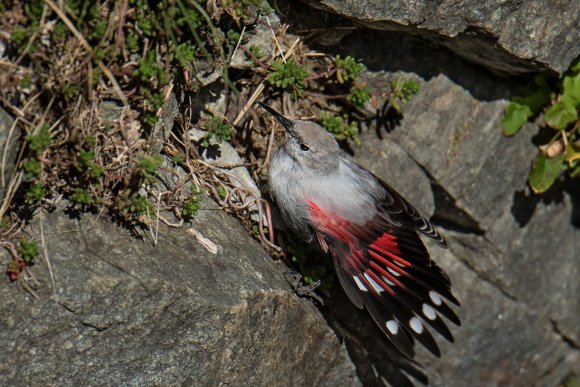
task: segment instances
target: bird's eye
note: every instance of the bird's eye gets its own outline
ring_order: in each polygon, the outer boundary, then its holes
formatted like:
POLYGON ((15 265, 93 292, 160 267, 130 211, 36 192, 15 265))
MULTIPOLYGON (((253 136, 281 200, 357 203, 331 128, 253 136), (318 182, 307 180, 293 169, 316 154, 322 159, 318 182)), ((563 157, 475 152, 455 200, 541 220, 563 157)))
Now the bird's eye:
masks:
POLYGON ((303 143, 300 143, 300 150, 304 151, 308 151, 309 149, 310 148, 303 143))

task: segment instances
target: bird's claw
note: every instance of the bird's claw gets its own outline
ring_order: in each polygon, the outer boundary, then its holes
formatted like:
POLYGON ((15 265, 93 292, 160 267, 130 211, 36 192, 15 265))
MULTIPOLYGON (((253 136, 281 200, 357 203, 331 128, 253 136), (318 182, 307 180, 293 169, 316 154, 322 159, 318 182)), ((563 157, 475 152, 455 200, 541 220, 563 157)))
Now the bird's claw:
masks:
POLYGON ((306 284, 302 282, 303 276, 298 272, 294 270, 288 270, 288 280, 294 290, 295 294, 301 297, 306 297, 317 300, 321 305, 324 305, 323 299, 315 292, 316 288, 321 284, 321 279, 311 284, 306 284))

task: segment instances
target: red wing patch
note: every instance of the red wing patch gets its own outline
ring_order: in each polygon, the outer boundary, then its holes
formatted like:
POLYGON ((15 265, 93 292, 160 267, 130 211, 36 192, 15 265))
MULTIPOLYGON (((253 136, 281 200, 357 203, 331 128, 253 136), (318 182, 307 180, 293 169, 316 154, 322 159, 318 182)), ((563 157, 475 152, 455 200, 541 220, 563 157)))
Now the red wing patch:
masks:
POLYGON ((353 303, 359 307, 366 307, 375 321, 390 339, 401 351, 409 356, 413 353, 408 339, 404 332, 420 342, 435 355, 440 356, 439 348, 424 323, 428 324, 451 342, 453 338, 441 315, 459 325, 459 320, 453 311, 439 296, 442 296, 454 303, 459 304, 451 293, 449 279, 431 259, 416 230, 387 223, 378 210, 377 216, 364 225, 355 224, 334 213, 326 212, 310 199, 309 202, 311 224, 324 251, 330 250, 335 260, 335 265, 341 283, 353 303))
POLYGON ((400 255, 401 253, 398 246, 396 237, 385 232, 385 233, 375 240, 369 247, 376 247, 376 248, 388 251, 396 255, 400 255))

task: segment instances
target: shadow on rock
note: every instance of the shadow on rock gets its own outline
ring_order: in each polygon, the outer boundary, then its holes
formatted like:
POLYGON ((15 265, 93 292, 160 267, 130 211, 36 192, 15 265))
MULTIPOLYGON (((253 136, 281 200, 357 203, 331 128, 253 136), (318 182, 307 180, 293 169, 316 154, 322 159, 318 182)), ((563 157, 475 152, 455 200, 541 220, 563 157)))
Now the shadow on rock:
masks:
POLYGON ((308 44, 330 54, 349 55, 361 60, 370 71, 396 72, 401 71, 415 74, 427 81, 443 73, 454 82, 469 91, 472 96, 482 101, 491 101, 525 94, 526 90, 525 85, 533 83, 533 76, 505 76, 494 74, 485 68, 466 61, 445 47, 410 34, 396 31, 378 30, 363 27, 341 17, 300 4, 282 0, 278 2, 278 7, 287 18, 282 20, 290 25, 289 31, 297 34, 301 31, 314 31, 308 44), (328 38, 329 31, 335 32, 335 36, 328 38))
POLYGON ((222 154, 219 144, 213 144, 206 147, 198 143, 198 148, 200 149, 200 153, 205 155, 204 156, 208 159, 213 160, 216 160, 220 158, 222 154))
POLYGON ((400 386, 413 386, 418 382, 425 385, 429 384, 428 378, 417 363, 404 357, 392 344, 369 316, 367 311, 357 309, 349 300, 337 280, 331 290, 331 295, 327 307, 322 309, 323 314, 336 334, 344 340, 352 361, 356 365, 359 378, 364 386, 384 386, 386 381, 387 385, 400 386))
POLYGON ((388 133, 392 132, 393 130, 401 124, 401 120, 403 119, 403 115, 393 107, 388 104, 387 100, 384 107, 381 110, 381 114, 377 115, 376 122, 376 133, 379 138, 383 140, 382 129, 384 129, 388 133))
POLYGON ((537 206, 541 203, 545 205, 556 204, 560 204, 565 200, 565 196, 568 195, 570 199, 572 207, 571 223, 575 228, 580 228, 580 186, 567 177, 563 177, 545 192, 539 195, 532 192, 528 186, 521 190, 514 192, 511 212, 514 218, 520 227, 525 227, 534 214, 537 206))

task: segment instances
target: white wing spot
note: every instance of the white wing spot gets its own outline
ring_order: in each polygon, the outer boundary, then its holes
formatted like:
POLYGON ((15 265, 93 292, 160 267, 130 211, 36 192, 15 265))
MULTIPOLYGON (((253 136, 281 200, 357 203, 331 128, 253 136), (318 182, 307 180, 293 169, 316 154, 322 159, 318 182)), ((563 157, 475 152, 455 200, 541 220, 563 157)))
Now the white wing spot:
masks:
POLYGON ((423 331, 423 325, 418 317, 415 316, 410 319, 409 324, 412 330, 416 332, 417 334, 421 334, 423 331))
POLYGON ((387 277, 382 276, 381 277, 386 284, 390 286, 395 286, 395 283, 386 278, 387 277))
POLYGON ((367 279, 375 290, 375 291, 379 292, 379 293, 384 291, 384 290, 369 274, 365 273, 364 274, 365 278, 367 279))
POLYGON ((386 328, 394 335, 396 335, 398 332, 399 327, 398 323, 394 320, 390 320, 386 322, 386 328))
POLYGON ((353 278, 361 291, 363 291, 367 292, 368 290, 361 281, 358 277, 359 276, 353 276, 353 278))
POLYGON ((423 303, 422 307, 422 311, 425 316, 426 317, 430 320, 434 320, 438 317, 437 316, 433 308, 427 304, 423 303))
POLYGON ((393 275, 397 277, 399 277, 401 274, 398 272, 394 270, 389 267, 387 267, 387 270, 393 275))
POLYGON ((442 305, 442 301, 439 294, 437 292, 433 291, 429 291, 429 296, 431 300, 434 304, 438 306, 442 305))

